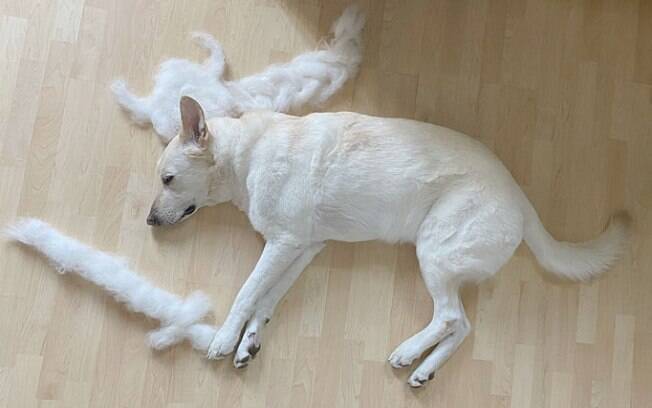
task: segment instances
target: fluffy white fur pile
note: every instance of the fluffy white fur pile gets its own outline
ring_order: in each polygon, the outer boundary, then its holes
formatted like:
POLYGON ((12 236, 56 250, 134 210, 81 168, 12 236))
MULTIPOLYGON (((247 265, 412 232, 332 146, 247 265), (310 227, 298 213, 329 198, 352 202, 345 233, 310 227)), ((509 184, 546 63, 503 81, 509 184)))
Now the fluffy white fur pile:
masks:
POLYGON ((152 285, 149 281, 139 276, 128 267, 126 260, 94 249, 62 234, 48 224, 37 219, 27 219, 19 221, 5 230, 6 236, 34 248, 47 257, 59 273, 73 272, 104 289, 118 301, 126 304, 129 309, 160 321, 160 327, 148 333, 148 344, 155 349, 163 349, 186 339, 190 340, 195 349, 206 352, 218 328, 200 322, 212 308, 209 298, 202 292, 194 292, 184 299, 152 285))
POLYGON ((180 125, 179 102, 181 95, 190 96, 199 102, 204 109, 207 118, 222 116, 238 116, 244 112, 255 110, 268 110, 286 112, 310 105, 316 106, 323 103, 342 87, 345 82, 356 74, 361 60, 361 34, 365 20, 363 13, 354 5, 348 7, 332 26, 333 39, 318 50, 301 54, 286 64, 272 65, 262 72, 234 81, 228 81, 223 78, 225 60, 222 48, 210 34, 194 32, 193 37, 196 42, 210 51, 210 56, 201 64, 183 59, 170 59, 160 65, 151 94, 145 97, 139 97, 130 92, 124 79, 114 81, 111 88, 119 104, 128 112, 136 123, 143 125, 150 123, 165 144, 178 133, 180 125))

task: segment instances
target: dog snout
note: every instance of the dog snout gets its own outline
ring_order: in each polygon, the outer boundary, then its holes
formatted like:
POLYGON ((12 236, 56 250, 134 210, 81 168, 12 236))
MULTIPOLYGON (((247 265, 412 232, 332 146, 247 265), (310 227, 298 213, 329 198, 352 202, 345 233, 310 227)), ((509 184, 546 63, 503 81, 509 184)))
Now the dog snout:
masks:
POLYGON ((155 211, 151 210, 146 220, 147 224, 151 226, 157 226, 161 225, 161 221, 160 220, 156 214, 155 211))

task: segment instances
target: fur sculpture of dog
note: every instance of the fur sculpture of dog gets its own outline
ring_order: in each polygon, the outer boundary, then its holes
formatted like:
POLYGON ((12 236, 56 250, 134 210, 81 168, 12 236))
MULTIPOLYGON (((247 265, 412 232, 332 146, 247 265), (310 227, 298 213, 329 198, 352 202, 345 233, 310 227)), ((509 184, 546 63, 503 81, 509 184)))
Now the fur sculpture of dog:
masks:
POLYGON ((144 125, 151 123, 162 142, 166 143, 179 132, 180 119, 178 110, 179 100, 182 95, 191 96, 202 104, 208 118, 228 116, 233 117, 252 110, 271 110, 281 112, 296 110, 309 105, 316 106, 322 104, 341 88, 347 80, 355 76, 362 58, 361 35, 365 20, 364 16, 357 6, 352 5, 345 10, 332 26, 333 39, 320 49, 302 54, 285 64, 273 65, 261 72, 238 80, 228 81, 223 78, 225 63, 223 50, 213 37, 205 33, 194 33, 193 38, 200 45, 210 51, 210 56, 201 64, 183 59, 170 59, 160 65, 152 92, 148 96, 140 97, 132 93, 124 80, 113 81, 111 89, 121 107, 126 110, 137 124, 144 125))

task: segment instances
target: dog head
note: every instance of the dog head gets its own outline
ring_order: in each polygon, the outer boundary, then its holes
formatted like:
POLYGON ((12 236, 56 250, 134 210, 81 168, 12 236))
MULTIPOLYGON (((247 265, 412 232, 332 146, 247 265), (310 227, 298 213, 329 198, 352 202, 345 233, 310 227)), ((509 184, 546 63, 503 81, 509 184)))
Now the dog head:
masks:
POLYGON ((147 218, 148 225, 167 225, 174 224, 189 217, 199 208, 212 203, 211 195, 215 174, 215 160, 211 147, 213 140, 205 121, 204 113, 200 105, 193 98, 182 96, 180 103, 180 107, 182 127, 180 132, 165 148, 157 164, 157 174, 160 179, 160 187, 147 218))

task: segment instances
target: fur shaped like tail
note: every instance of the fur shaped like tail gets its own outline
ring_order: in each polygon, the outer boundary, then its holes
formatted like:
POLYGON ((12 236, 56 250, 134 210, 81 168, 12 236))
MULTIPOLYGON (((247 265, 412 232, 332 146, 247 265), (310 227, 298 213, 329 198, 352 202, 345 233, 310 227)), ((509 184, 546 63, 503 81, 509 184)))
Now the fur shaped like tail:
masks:
POLYGON ((358 6, 354 4, 345 9, 343 13, 334 23, 331 29, 334 37, 329 44, 330 48, 337 51, 339 55, 356 60, 349 65, 357 67, 361 60, 361 55, 362 41, 361 34, 365 24, 365 16, 358 6))
POLYGON ((264 109, 285 112, 301 108, 306 105, 321 105, 341 88, 345 81, 355 76, 362 58, 362 40, 361 36, 365 21, 365 16, 355 4, 348 7, 332 26, 333 38, 320 49, 302 54, 285 64, 272 65, 262 72, 231 83, 229 88, 240 96, 240 111, 264 109))
POLYGON ((126 261, 92 248, 62 234, 47 224, 37 219, 24 219, 5 229, 5 234, 12 239, 34 248, 48 258, 60 273, 74 272, 83 278, 103 288, 118 301, 127 305, 131 310, 142 313, 161 322, 161 327, 149 333, 149 343, 153 348, 161 349, 181 341, 186 338, 190 339, 194 347, 203 351, 207 349, 216 330, 213 326, 198 323, 211 309, 211 304, 207 296, 201 292, 194 292, 185 299, 156 287, 129 269, 126 261))
POLYGON ((564 242, 555 240, 546 230, 530 202, 526 200, 524 212, 525 217, 524 234, 524 239, 536 257, 539 263, 547 270, 558 276, 577 281, 587 281, 597 276, 611 267, 622 255, 626 247, 630 233, 631 217, 625 212, 621 212, 614 215, 603 233, 593 240, 577 243, 564 242))
POLYGON ((119 79, 112 82, 110 89, 115 96, 118 103, 123 109, 129 113, 133 121, 142 126, 151 123, 151 119, 152 111, 146 99, 137 96, 128 89, 126 81, 119 79))
POLYGON ((204 61, 204 65, 210 68, 210 70, 215 71, 218 77, 223 74, 225 66, 225 59, 224 52, 220 44, 215 39, 213 36, 207 33, 199 32, 193 32, 191 35, 192 39, 199 45, 207 49, 210 53, 209 57, 204 61))

